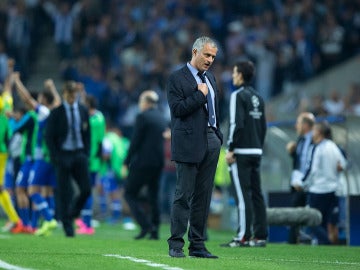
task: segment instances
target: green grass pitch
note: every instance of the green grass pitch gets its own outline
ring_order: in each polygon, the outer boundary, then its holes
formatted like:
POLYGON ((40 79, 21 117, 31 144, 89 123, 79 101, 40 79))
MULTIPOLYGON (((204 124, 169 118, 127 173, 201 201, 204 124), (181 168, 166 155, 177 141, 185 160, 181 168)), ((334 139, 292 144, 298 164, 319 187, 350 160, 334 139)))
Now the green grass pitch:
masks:
MULTIPOLYGON (((5 233, 0 233, 0 269, 29 270, 71 270, 75 269, 104 270, 124 269, 129 270, 143 270, 148 269, 159 270, 194 270, 255 269, 259 270, 266 269, 287 269, 291 270, 324 269, 360 269, 360 247, 292 245, 284 244, 268 244, 266 248, 220 248, 219 244, 229 241, 233 235, 233 232, 209 230, 209 240, 206 245, 211 252, 219 256, 217 260, 212 259, 182 258, 172 258, 168 256, 168 248, 166 240, 169 235, 169 225, 161 225, 160 241, 148 240, 132 240, 139 231, 125 231, 121 225, 113 225, 101 224, 93 236, 78 235, 74 238, 65 238, 61 229, 56 229, 52 235, 47 237, 38 237, 24 234, 16 235, 5 233)), ((188 254, 186 242, 185 254, 188 254)), ((0 225, 5 224, 2 219, 0 225)))

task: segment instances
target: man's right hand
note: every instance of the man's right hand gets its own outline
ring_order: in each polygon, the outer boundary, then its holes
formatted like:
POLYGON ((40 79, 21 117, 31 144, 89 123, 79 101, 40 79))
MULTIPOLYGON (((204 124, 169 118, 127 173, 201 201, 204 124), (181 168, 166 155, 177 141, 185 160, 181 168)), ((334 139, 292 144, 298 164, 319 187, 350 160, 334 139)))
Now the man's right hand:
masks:
POLYGON ((292 141, 290 141, 286 146, 286 148, 289 154, 295 153, 294 152, 296 148, 296 142, 292 141))
POLYGON ((201 83, 199 84, 198 85, 198 90, 202 92, 204 95, 205 97, 208 93, 208 88, 206 83, 201 83))
POLYGON ((297 185, 293 185, 293 188, 297 191, 299 192, 304 190, 302 186, 297 185))
POLYGON ((230 165, 234 163, 235 161, 236 163, 236 159, 234 153, 235 152, 230 151, 228 153, 227 151, 225 158, 228 165, 230 165))

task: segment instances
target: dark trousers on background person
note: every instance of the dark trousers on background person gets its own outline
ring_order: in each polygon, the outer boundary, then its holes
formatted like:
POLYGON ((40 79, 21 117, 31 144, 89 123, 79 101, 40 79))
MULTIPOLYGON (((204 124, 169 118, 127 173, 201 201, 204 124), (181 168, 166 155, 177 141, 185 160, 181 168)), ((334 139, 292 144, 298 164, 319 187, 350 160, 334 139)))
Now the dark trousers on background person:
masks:
POLYGON ((266 208, 262 192, 261 185, 260 168, 261 156, 241 155, 236 154, 236 165, 231 165, 230 170, 232 181, 235 188, 235 192, 236 194, 235 199, 238 206, 239 223, 239 227, 237 231, 238 236, 242 236, 242 240, 249 241, 253 237, 256 239, 266 240, 268 235, 267 224, 266 208))
POLYGON ((337 225, 338 221, 338 198, 335 194, 335 192, 325 193, 321 194, 313 193, 309 192, 307 198, 309 207, 317 209, 321 212, 322 218, 322 223, 317 226, 309 227, 309 230, 318 241, 319 244, 327 245, 331 244, 328 234, 327 228, 328 224, 332 224, 337 225))
POLYGON ((138 238, 143 238, 148 233, 150 233, 150 238, 157 239, 160 222, 160 210, 158 197, 160 177, 161 177, 162 167, 133 169, 130 167, 129 173, 125 189, 125 198, 129 206, 131 213, 141 228, 141 232, 138 238), (147 186, 147 191, 146 202, 151 209, 145 209, 142 201, 139 197, 140 192, 144 186, 147 186))
POLYGON ((63 229, 67 237, 71 237, 74 236, 74 229, 73 224, 74 218, 78 217, 91 192, 91 188, 90 175, 88 167, 88 158, 84 152, 80 150, 74 151, 62 151, 61 157, 55 165, 57 186, 55 195, 57 207, 58 216, 63 224, 63 229), (78 188, 79 193, 78 196, 74 197, 75 194, 72 179, 74 180, 78 188))
POLYGON ((209 129, 208 135, 208 148, 206 153, 202 162, 198 163, 176 163, 176 171, 177 175, 176 188, 173 206, 171 216, 171 235, 168 241, 169 249, 182 249, 185 243, 183 238, 187 230, 189 224, 188 238, 190 243, 189 250, 200 250, 205 248, 204 242, 206 237, 206 231, 207 221, 212 193, 215 173, 221 146, 220 140, 215 133, 209 129))
MULTIPOLYGON (((291 198, 292 196, 291 203, 291 207, 304 207, 306 204, 306 193, 303 191, 298 191, 293 188, 291 188, 291 198)), ((291 226, 289 230, 288 241, 289 244, 296 244, 299 242, 300 226, 298 225, 293 225, 295 226, 291 226)))

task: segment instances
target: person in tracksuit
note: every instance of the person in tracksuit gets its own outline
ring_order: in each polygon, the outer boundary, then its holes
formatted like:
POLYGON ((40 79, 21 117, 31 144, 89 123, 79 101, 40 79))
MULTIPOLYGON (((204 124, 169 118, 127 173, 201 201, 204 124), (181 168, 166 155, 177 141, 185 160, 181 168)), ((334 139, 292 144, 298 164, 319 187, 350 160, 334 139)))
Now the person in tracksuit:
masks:
POLYGON ((233 72, 232 77, 234 86, 238 87, 231 95, 230 102, 228 150, 226 156, 226 160, 229 166, 230 174, 234 188, 238 214, 238 223, 237 235, 228 243, 220 245, 226 247, 234 247, 251 246, 262 247, 266 246, 266 241, 268 234, 267 229, 266 210, 261 187, 260 166, 266 132, 266 122, 263 98, 249 85, 255 74, 254 64, 249 61, 243 61, 236 64, 233 68, 233 72))

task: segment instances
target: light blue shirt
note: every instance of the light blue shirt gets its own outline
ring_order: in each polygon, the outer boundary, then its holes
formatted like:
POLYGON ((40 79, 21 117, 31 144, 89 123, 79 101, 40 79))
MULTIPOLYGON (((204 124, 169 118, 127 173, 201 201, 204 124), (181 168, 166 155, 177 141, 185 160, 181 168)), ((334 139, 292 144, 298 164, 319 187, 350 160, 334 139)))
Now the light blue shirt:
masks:
POLYGON ((299 170, 304 174, 305 174, 307 170, 309 165, 308 163, 309 159, 309 155, 311 155, 311 154, 312 148, 310 148, 310 146, 312 142, 312 131, 304 135, 305 140, 304 143, 302 151, 300 157, 300 166, 299 170))
MULTIPOLYGON (((209 90, 208 94, 210 94, 212 101, 214 114, 216 115, 215 106, 215 93, 213 88, 207 76, 205 76, 206 80, 206 84, 207 84, 209 90)), ((193 76, 199 85, 200 83, 201 85, 202 81, 201 79, 198 75, 198 73, 199 71, 189 63, 187 63, 187 66, 191 72, 193 76)), ((214 127, 216 127, 216 116, 215 119, 214 127)), ((209 125, 210 127, 210 122, 209 125)), ((206 74, 205 72, 204 74, 206 74)), ((206 105, 207 107, 207 104, 206 105)))

